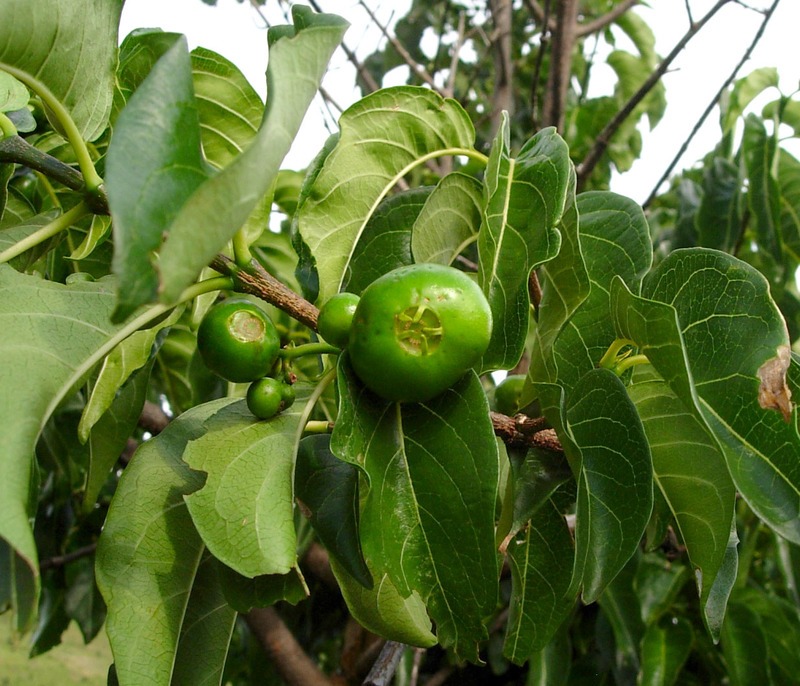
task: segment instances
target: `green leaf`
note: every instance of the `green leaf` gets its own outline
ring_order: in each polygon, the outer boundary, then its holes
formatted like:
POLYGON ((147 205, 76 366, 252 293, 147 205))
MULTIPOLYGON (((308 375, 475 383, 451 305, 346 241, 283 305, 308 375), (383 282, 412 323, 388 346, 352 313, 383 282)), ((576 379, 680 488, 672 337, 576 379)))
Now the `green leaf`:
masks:
POLYGON ((770 87, 779 88, 779 80, 777 70, 773 67, 763 67, 755 70, 735 83, 726 106, 722 114, 722 133, 726 134, 732 130, 738 118, 742 116, 746 108, 753 100, 757 96, 770 87))
POLYGON ((291 407, 268 421, 258 421, 247 408, 244 399, 239 399, 221 407, 206 420, 204 435, 188 444, 183 458, 193 469, 206 473, 204 486, 186 497, 186 503, 195 526, 209 549, 220 561, 246 577, 250 578, 267 574, 286 574, 297 565, 296 540, 294 521, 293 471, 298 443, 313 403, 309 403, 309 388, 296 387, 297 399, 291 407))
POLYGON ((728 609, 728 615, 722 629, 721 640, 722 650, 725 657, 728 673, 732 686, 753 686, 772 683, 767 656, 767 644, 759 615, 747 605, 739 602, 732 602, 728 609))
POLYGON ((434 263, 450 265, 465 248, 476 239, 481 222, 483 206, 482 185, 475 178, 455 171, 441 179, 428 198, 414 225, 411 240, 411 249, 416 263, 434 263))
POLYGON ((221 171, 204 183, 180 209, 171 226, 169 236, 161 251, 161 296, 164 301, 174 302, 183 290, 195 280, 203 267, 231 240, 272 186, 280 166, 294 139, 308 107, 317 91, 331 55, 340 42, 348 23, 335 15, 315 14, 307 7, 295 6, 292 10, 294 26, 274 27, 268 31, 269 59, 267 74, 267 103, 258 132, 245 150, 221 171))
POLYGON ((719 624, 710 620, 719 613, 710 609, 706 613, 712 587, 725 558, 734 514, 735 488, 728 472, 723 453, 703 422, 681 402, 663 379, 654 374, 646 375, 638 370, 628 391, 637 409, 650 445, 655 481, 669 507, 695 573, 695 579, 709 629, 718 637, 719 624))
POLYGON ((653 507, 652 465, 649 447, 640 419, 620 379, 607 369, 589 371, 568 394, 566 412, 567 430, 578 452, 578 497, 576 511, 575 539, 576 549, 572 586, 576 589, 581 587, 584 602, 593 602, 637 550, 653 507))
POLYGON ((79 246, 72 251, 69 259, 79 261, 86 259, 107 237, 111 230, 111 221, 109 217, 100 215, 92 215, 90 227, 79 246))
MULTIPOLYGON (((21 274, 4 264, 0 269, 0 317, 4 332, 0 344, 0 385, 10 391, 0 395, 0 415, 3 419, 0 435, 4 456, 0 469, 0 501, 3 505, 0 515, 0 537, 4 538, 29 567, 34 578, 34 593, 28 599, 35 603, 38 592, 38 571, 37 554, 30 523, 29 492, 34 478, 33 463, 36 441, 50 415, 58 404, 90 370, 94 362, 93 355, 114 336, 117 328, 111 325, 108 318, 113 304, 113 293, 108 281, 78 283, 68 286, 21 274)), ((19 608, 20 613, 27 616, 31 608, 19 608)))
POLYGON ((181 629, 180 638, 174 658, 175 665, 171 681, 165 682, 177 686, 193 686, 199 684, 221 684, 231 636, 235 626, 236 612, 228 603, 219 581, 219 562, 206 552, 201 560, 194 578, 181 629))
POLYGON ((29 563, 14 550, 4 539, 0 537, 0 611, 4 612, 10 609, 15 611, 13 626, 17 633, 22 634, 28 631, 35 621, 39 597, 39 581, 38 570, 31 567, 29 563))
MULTIPOLYGON (((107 630, 120 682, 136 685, 170 684, 183 628, 188 628, 203 600, 193 591, 196 581, 199 588, 208 583, 199 575, 205 549, 183 498, 203 485, 203 477, 183 463, 182 456, 188 443, 203 434, 205 420, 231 401, 223 400, 198 406, 177 417, 157 436, 141 445, 121 477, 107 516, 96 554, 96 581, 108 606, 107 630)), ((220 639, 218 628, 208 639, 220 639)), ((198 656, 209 646, 197 645, 198 656)))
POLYGON ((93 640, 103 627, 106 619, 106 607, 96 585, 94 569, 94 555, 71 562, 67 569, 67 588, 64 599, 64 609, 68 617, 77 623, 86 644, 93 640))
POLYGON ((26 107, 30 96, 26 87, 11 75, 5 72, 0 71, 0 113, 8 113, 26 107))
POLYGON ((752 214, 760 249, 767 251, 779 264, 782 260, 782 237, 780 231, 780 197, 778 185, 773 172, 777 147, 776 137, 768 134, 762 120, 755 115, 749 115, 745 120, 742 147, 744 160, 749 182, 749 190, 747 196, 748 206, 752 214))
MULTIPOLYGON (((790 409, 784 378, 790 363, 789 342, 785 322, 771 298, 768 283, 754 268, 724 253, 699 249, 675 251, 644 281, 643 297, 672 306, 648 315, 645 320, 658 320, 659 333, 654 329, 645 338, 630 335, 686 407, 705 423, 719 441, 736 488, 759 516, 787 539, 800 543, 800 463, 795 459, 800 446, 794 413, 790 409)), ((635 299, 614 309, 618 325, 639 315, 634 308, 645 305, 635 299)))
POLYGON ((572 659, 572 648, 567 631, 562 630, 558 632, 552 641, 544 648, 530 658, 528 662, 528 674, 526 679, 525 686, 566 686, 568 682, 572 659))
POLYGON ((443 98, 429 88, 397 87, 374 92, 347 109, 340 118, 340 134, 336 145, 328 154, 310 186, 296 218, 299 232, 315 261, 319 280, 319 302, 324 302, 332 295, 339 292, 357 243, 369 219, 384 198, 404 175, 429 157, 471 150, 474 144, 474 128, 467 114, 455 100, 443 98))
POLYGON ((212 51, 198 46, 191 53, 193 84, 200 122, 202 146, 205 159, 217 168, 223 168, 244 151, 257 133, 265 108, 257 93, 237 67, 225 58, 212 51))
POLYGON ((439 642, 466 659, 477 660, 477 643, 489 636, 483 621, 494 611, 498 590, 498 558, 494 543, 494 517, 498 486, 498 457, 486 397, 477 376, 471 372, 449 390, 425 404, 393 404, 382 401, 361 387, 343 356, 339 366, 340 412, 335 424, 331 447, 340 458, 362 465, 369 481, 361 496, 361 541, 365 559, 377 582, 385 572, 404 598, 417 591, 436 625, 439 642))
POLYGON ((649 626, 657 622, 663 616, 674 609, 674 605, 690 574, 687 566, 665 559, 662 555, 646 554, 640 557, 633 584, 638 598, 637 604, 641 606, 641 617, 645 624, 649 626))
POLYGON ((199 119, 192 86, 191 64, 185 38, 181 37, 159 60, 119 116, 106 159, 106 184, 115 232, 114 272, 119 276, 119 303, 114 313, 117 320, 125 319, 137 306, 156 300, 162 267, 157 265, 155 256, 181 207, 208 176, 201 150, 199 119))
POLYGON ((89 514, 94 507, 98 496, 112 469, 126 446, 128 438, 137 426, 147 395, 152 362, 134 373, 133 377, 118 390, 110 406, 92 427, 88 435, 90 461, 82 503, 83 514, 89 514))
POLYGON ((124 38, 119 49, 119 65, 117 69, 117 88, 114 101, 114 121, 118 114, 125 106, 131 95, 145 79, 158 60, 181 38, 181 34, 165 32, 159 29, 150 29, 140 28, 133 31, 124 38))
POLYGON ((373 581, 362 555, 358 529, 359 505, 358 489, 359 471, 354 465, 338 459, 330 450, 330 437, 326 435, 313 435, 305 438, 300 442, 295 469, 295 487, 297 500, 321 541, 327 549, 339 562, 343 570, 368 589, 373 588, 373 581))
POLYGON ((336 559, 331 557, 331 566, 348 608, 354 619, 366 629, 384 638, 406 644, 426 648, 437 644, 436 638, 431 631, 431 622, 427 615, 424 603, 417 592, 412 592, 407 598, 400 594, 386 573, 375 579, 374 585, 368 589, 352 577, 336 559))
POLYGON ((660 622, 648 627, 643 637, 641 652, 642 656, 641 673, 638 683, 642 686, 670 686, 676 683, 692 649, 694 634, 691 623, 683 618, 666 618, 660 622))
POLYGON ((367 222, 355 247, 343 282, 342 289, 359 295, 373 281, 393 269, 414 263, 411 250, 412 242, 412 229, 431 192, 430 187, 421 187, 395 194, 383 200, 367 222))
POLYGON ((791 253, 795 262, 800 263, 800 161, 784 150, 780 150, 778 164, 778 179, 780 199, 780 230, 784 240, 784 245, 791 253))
POLYGON ((279 601, 285 601, 294 605, 308 597, 309 591, 299 568, 295 567, 289 573, 281 575, 264 575, 253 578, 244 577, 222 563, 218 563, 218 575, 226 601, 233 609, 240 613, 246 613, 255 607, 266 607, 274 604, 279 601))
POLYGON ((65 4, 59 0, 5 0, 0 6, 0 70, 9 65, 42 82, 66 107, 75 121, 84 140, 95 140, 106 128, 111 110, 117 54, 117 34, 123 0, 90 0, 65 4))
POLYGON ((575 549, 564 516, 557 510, 552 502, 548 502, 535 513, 529 525, 512 540, 507 548, 509 565, 512 576, 512 589, 503 654, 514 663, 521 664, 548 645, 574 605, 574 596, 568 593, 575 549))
POLYGON ((530 304, 528 280, 532 269, 554 257, 558 252, 561 241, 557 226, 564 212, 572 172, 567 145, 553 128, 543 129, 525 144, 516 159, 510 157, 509 128, 507 114, 493 144, 485 180, 486 194, 485 221, 481 227, 478 240, 479 258, 479 282, 492 308, 493 332, 489 348, 482 361, 481 368, 487 370, 513 367, 521 356, 527 336, 530 304))
POLYGON ((741 205, 741 184, 738 167, 730 161, 721 157, 713 157, 706 167, 703 180, 703 193, 695 220, 697 227, 698 245, 733 253, 739 241, 743 228, 741 205))

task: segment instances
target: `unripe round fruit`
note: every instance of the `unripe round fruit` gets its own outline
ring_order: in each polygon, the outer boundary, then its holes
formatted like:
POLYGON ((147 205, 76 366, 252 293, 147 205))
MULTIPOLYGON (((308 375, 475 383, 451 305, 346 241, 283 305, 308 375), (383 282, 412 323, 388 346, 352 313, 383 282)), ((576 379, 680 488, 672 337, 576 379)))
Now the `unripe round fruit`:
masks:
POLYGON ((358 295, 344 292, 335 295, 326 301, 320 310, 317 323, 317 328, 320 335, 326 342, 343 349, 348 343, 350 330, 355 312, 360 299, 358 295))
POLYGON ((488 347, 492 329, 491 309, 481 289, 467 274, 454 268, 436 264, 416 264, 395 269, 374 281, 363 291, 354 317, 348 346, 350 361, 355 373, 368 388, 385 399, 400 402, 423 402, 441 393, 458 381, 467 370, 478 362, 488 347))
POLYGON ((280 339, 274 325, 266 311, 252 301, 243 298, 231 297, 211 307, 198 328, 197 337, 198 350, 207 367, 226 380, 239 383, 253 381, 267 375, 275 362, 280 348, 280 339))

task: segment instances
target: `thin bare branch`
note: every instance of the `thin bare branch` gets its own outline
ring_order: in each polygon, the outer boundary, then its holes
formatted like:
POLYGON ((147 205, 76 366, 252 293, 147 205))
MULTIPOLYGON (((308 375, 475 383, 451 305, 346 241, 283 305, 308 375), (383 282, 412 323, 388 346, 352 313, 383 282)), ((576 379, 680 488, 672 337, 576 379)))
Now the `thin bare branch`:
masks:
POLYGON ((424 67, 418 63, 414 59, 397 38, 390 33, 387 28, 380 22, 375 14, 363 0, 359 0, 359 4, 366 12, 369 16, 371 20, 389 42, 395 50, 414 73, 434 90, 438 92, 438 88, 434 80, 424 67))
POLYGON ((719 0, 705 16, 691 26, 674 47, 667 57, 663 59, 657 67, 644 83, 615 115, 604 128, 598 136, 594 144, 577 168, 578 188, 582 187, 605 152, 612 137, 617 132, 624 121, 629 117, 636 107, 646 96, 659 81, 677 56, 682 52, 686 45, 724 5, 733 0, 719 0))
POLYGON ((459 15, 456 41, 452 49, 450 68, 447 81, 444 90, 445 97, 453 97, 455 89, 455 84, 458 68, 461 50, 466 39, 465 22, 465 14, 462 10, 459 15))
POLYGON ((364 681, 362 686, 387 686, 392 680, 403 653, 407 647, 403 644, 393 641, 387 641, 384 645, 378 657, 369 673, 364 681))
POLYGON ((77 549, 71 552, 66 554, 45 559, 41 561, 39 566, 40 572, 55 568, 62 567, 72 562, 82 558, 87 557, 95 553, 97 545, 96 543, 92 543, 77 549))
POLYGON ((774 0, 773 4, 764 12, 764 17, 753 39, 737 64, 710 101, 697 121, 688 136, 681 145, 678 151, 657 182, 643 205, 645 209, 651 204, 663 183, 667 180, 687 149, 689 145, 711 112, 718 103, 724 92, 729 88, 744 65, 749 59, 754 49, 762 37, 767 25, 781 0, 774 0))
POLYGON ((578 7, 578 0, 558 0, 557 5, 557 17, 555 29, 552 36, 550 66, 543 112, 543 126, 555 126, 559 131, 563 131, 567 94, 572 71, 572 56, 576 38, 578 7))
POLYGON ((332 683, 305 652, 273 607, 255 608, 245 615, 246 622, 265 650, 274 662, 277 670, 288 686, 331 686, 332 683))
POLYGON ((513 68, 511 38, 512 18, 512 11, 511 0, 489 0, 489 6, 495 29, 492 36, 492 49, 495 79, 492 97, 491 132, 492 137, 499 128, 502 118, 503 111, 508 112, 509 116, 513 116, 514 103, 513 86, 513 68))
POLYGON ((551 0, 545 0, 545 5, 542 17, 539 21, 542 25, 542 29, 540 34, 539 47, 537 54, 531 81, 530 103, 531 113, 531 118, 535 128, 538 128, 538 97, 540 86, 541 71, 545 54, 548 52, 550 45, 551 32, 549 27, 550 23, 551 0))
POLYGON ((612 23, 630 9, 641 2, 641 0, 623 0, 607 13, 597 18, 586 23, 579 24, 576 33, 577 37, 583 37, 600 31, 612 23))

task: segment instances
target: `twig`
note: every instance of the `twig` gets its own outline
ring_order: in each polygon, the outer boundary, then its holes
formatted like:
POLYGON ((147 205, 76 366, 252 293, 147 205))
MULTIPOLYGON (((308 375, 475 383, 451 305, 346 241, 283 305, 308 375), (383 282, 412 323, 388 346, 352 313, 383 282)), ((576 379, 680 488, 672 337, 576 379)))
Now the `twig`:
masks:
POLYGON ((97 543, 92 543, 77 549, 67 554, 52 557, 41 561, 39 567, 40 572, 55 568, 62 567, 76 560, 92 555, 96 551, 97 543))
POLYGON ((557 19, 555 28, 552 35, 550 64, 545 102, 543 114, 543 125, 548 126, 555 126, 559 131, 563 132, 567 96, 572 67, 572 55, 576 39, 578 8, 578 0, 560 0, 557 4, 557 19))
POLYGON ((509 117, 513 117, 514 113, 513 75, 514 65, 512 59, 511 32, 512 26, 512 11, 511 0, 490 0, 489 5, 491 14, 495 29, 493 33, 491 46, 493 54, 494 70, 495 77, 493 86, 491 120, 491 135, 493 136, 499 129, 504 111, 508 113, 509 117))
POLYGON ((303 298, 270 274, 258 263, 254 261, 246 268, 239 267, 229 258, 223 255, 219 255, 211 262, 210 266, 217 271, 234 279, 236 291, 250 294, 261 298, 281 309, 298 321, 311 329, 316 330, 319 311, 314 305, 303 298))
POLYGON ((139 426, 153 435, 157 435, 166 428, 170 421, 170 418, 162 408, 156 404, 150 401, 146 401, 143 407, 138 423, 139 426))
POLYGON ((507 445, 511 447, 537 447, 553 452, 563 453, 563 448, 554 430, 548 427, 547 422, 543 417, 531 418, 521 414, 513 417, 490 411, 490 416, 495 434, 507 445))
POLYGON ((465 14, 463 11, 459 13, 459 18, 457 32, 457 38, 452 50, 450 69, 443 94, 447 97, 453 97, 455 90, 455 84, 461 50, 463 46, 466 37, 465 28, 465 14))
POLYGON ((735 67, 711 100, 692 129, 688 136, 681 145, 678 151, 657 182, 643 205, 645 209, 652 203, 660 187, 668 178, 686 151, 689 145, 711 112, 718 103, 723 94, 730 86, 743 66, 749 59, 755 47, 760 40, 769 21, 780 0, 774 0, 772 6, 766 10, 764 18, 752 41, 735 67))
MULTIPOLYGON (((16 135, 0 139, 0 163, 6 162, 19 164, 39 172, 72 190, 80 192, 86 191, 83 177, 80 172, 56 158, 37 149, 20 136, 16 135)), ((95 214, 109 215, 109 211, 107 198, 101 186, 97 194, 85 193, 84 201, 95 214)))
POLYGON ((582 37, 596 33, 612 23, 630 9, 641 2, 641 0, 623 0, 607 13, 591 21, 578 25, 576 32, 576 37, 582 37))
POLYGON ((538 102, 539 82, 544 56, 548 50, 550 41, 550 35, 549 21, 551 6, 551 0, 545 0, 545 5, 543 15, 540 20, 542 27, 539 43, 539 49, 537 54, 531 81, 530 105, 531 111, 531 119, 535 128, 538 128, 537 123, 538 119, 537 112, 538 102))
POLYGON ((382 24, 374 13, 363 0, 359 0, 359 4, 366 12, 369 16, 371 20, 389 42, 395 50, 414 73, 435 91, 439 90, 434 80, 424 67, 417 62, 397 39, 389 33, 387 27, 382 24))
POLYGON ((273 607, 251 609, 245 616, 246 622, 265 650, 275 663, 276 668, 288 686, 331 686, 332 683, 305 652, 273 607))
POLYGON ((387 686, 393 677, 403 653, 407 647, 403 644, 392 641, 387 641, 384 645, 378 657, 369 673, 361 686, 387 686))
POLYGON ((721 8, 733 0, 719 0, 708 13, 696 23, 691 25, 666 58, 664 58, 643 84, 614 116, 597 137, 594 144, 581 163, 577 166, 578 188, 583 186, 606 150, 611 139, 635 108, 658 82, 676 57, 682 52, 686 45, 721 8))

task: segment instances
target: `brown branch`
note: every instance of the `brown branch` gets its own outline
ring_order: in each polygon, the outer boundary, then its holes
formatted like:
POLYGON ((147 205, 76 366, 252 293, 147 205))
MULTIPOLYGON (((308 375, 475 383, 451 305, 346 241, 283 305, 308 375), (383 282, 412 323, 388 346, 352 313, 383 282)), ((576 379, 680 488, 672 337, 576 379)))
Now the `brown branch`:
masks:
POLYGON ((572 56, 576 39, 578 8, 578 0, 560 0, 557 4, 557 19, 552 38, 550 64, 546 94, 543 111, 543 126, 555 126, 558 131, 563 131, 568 89, 572 71, 572 56))
POLYGON ((251 609, 245 616, 246 623, 262 645, 265 651, 273 660, 277 670, 288 686, 331 686, 332 682, 326 676, 306 653, 273 607, 251 609))
POLYGON ((166 428, 171 419, 161 407, 150 401, 146 401, 144 405, 138 422, 139 426, 153 435, 157 435, 166 428))
POLYGON ((577 166, 578 188, 582 188, 606 150, 611 139, 637 106, 659 81, 677 56, 682 52, 686 45, 721 8, 733 0, 719 0, 708 13, 696 23, 692 25, 667 56, 661 62, 644 83, 615 115, 604 128, 598 136, 594 144, 581 163, 577 166))
POLYGON ((551 34, 549 21, 551 6, 551 0, 545 0, 545 5, 542 18, 539 20, 542 24, 538 50, 534 66, 531 82, 530 102, 531 120, 535 128, 538 128, 538 117, 537 113, 538 105, 539 81, 541 77, 541 73, 544 57, 549 48, 551 34))
POLYGON ((366 678, 363 682, 362 686, 387 686, 392 680, 400 660, 407 646, 403 644, 393 641, 386 641, 372 668, 366 678))
POLYGON ((513 77, 514 67, 512 57, 511 33, 512 29, 512 11, 511 0, 490 0, 489 5, 492 18, 495 28, 493 32, 491 45, 493 56, 495 78, 493 85, 491 121, 491 137, 498 131, 502 120, 503 110, 513 117, 514 106, 513 77))
POLYGON ((495 434, 508 446, 525 448, 532 447, 537 447, 553 452, 563 452, 563 448, 554 430, 548 426, 547 420, 542 417, 531 418, 521 414, 511 417, 495 412, 489 412, 495 434))
POLYGON ((613 22, 634 6, 640 3, 642 0, 623 0, 607 13, 587 23, 579 24, 576 33, 577 37, 583 37, 600 31, 613 22))
POLYGON ((67 554, 52 557, 41 561, 39 565, 40 573, 50 569, 62 567, 74 561, 91 555, 95 553, 97 545, 96 543, 92 543, 77 549, 67 554))
POLYGON ((744 65, 749 59, 754 49, 762 37, 768 23, 780 0, 774 0, 773 4, 765 11, 763 20, 750 44, 735 67, 711 100, 669 164, 653 188, 643 205, 645 209, 651 204, 662 184, 667 180, 687 149, 694 137, 698 132, 711 112, 718 103, 724 92, 729 88, 744 65))
POLYGON ((338 583, 331 569, 329 556, 327 550, 318 543, 311 543, 302 559, 303 564, 312 574, 329 588, 338 591, 339 587, 338 583))
POLYGON ((270 274, 256 261, 252 261, 247 268, 238 267, 233 260, 223 255, 219 255, 209 264, 212 268, 221 273, 232 277, 234 281, 234 290, 256 296, 272 304, 287 313, 299 322, 316 331, 319 310, 314 305, 303 298, 270 274))
POLYGON ((16 163, 39 172, 72 190, 83 193, 86 203, 95 214, 109 215, 107 195, 102 187, 95 193, 88 193, 84 183, 83 177, 80 172, 56 158, 37 149, 20 136, 16 135, 0 139, 0 163, 16 163))

